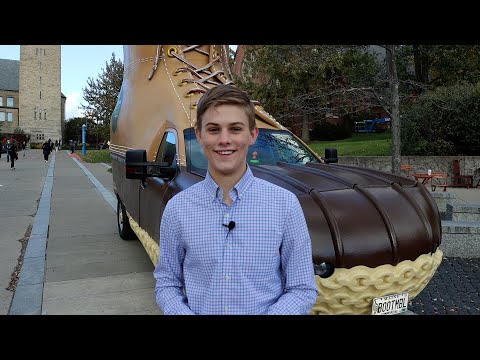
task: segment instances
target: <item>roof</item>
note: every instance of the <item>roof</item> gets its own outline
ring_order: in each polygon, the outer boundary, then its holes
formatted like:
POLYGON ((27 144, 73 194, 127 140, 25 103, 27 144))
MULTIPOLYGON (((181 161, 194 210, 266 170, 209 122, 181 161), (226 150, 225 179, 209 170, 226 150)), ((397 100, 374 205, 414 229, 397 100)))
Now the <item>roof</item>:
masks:
MULTIPOLYGON (((19 69, 20 61, 18 60, 0 59, 0 90, 19 91, 19 69)), ((60 96, 66 98, 66 97, 62 92, 60 96)))
POLYGON ((19 60, 0 59, 0 90, 8 90, 19 91, 19 60))

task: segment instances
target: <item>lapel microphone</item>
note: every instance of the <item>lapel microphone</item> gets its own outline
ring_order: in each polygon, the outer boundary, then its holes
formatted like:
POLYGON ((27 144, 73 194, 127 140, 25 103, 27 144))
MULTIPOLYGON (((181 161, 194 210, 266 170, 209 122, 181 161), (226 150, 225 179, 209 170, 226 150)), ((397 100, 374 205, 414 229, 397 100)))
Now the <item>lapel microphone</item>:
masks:
POLYGON ((223 226, 228 227, 229 232, 235 228, 235 222, 233 221, 231 221, 227 224, 229 225, 223 224, 222 224, 223 226))

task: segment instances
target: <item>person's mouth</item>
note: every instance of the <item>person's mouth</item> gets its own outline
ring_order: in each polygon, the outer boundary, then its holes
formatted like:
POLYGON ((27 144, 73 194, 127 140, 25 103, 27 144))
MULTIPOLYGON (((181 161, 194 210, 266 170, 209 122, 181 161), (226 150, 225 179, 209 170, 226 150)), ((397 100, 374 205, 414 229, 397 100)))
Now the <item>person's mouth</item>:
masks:
POLYGON ((218 154, 222 156, 228 156, 233 154, 234 152, 234 150, 223 150, 219 151, 214 151, 218 154))

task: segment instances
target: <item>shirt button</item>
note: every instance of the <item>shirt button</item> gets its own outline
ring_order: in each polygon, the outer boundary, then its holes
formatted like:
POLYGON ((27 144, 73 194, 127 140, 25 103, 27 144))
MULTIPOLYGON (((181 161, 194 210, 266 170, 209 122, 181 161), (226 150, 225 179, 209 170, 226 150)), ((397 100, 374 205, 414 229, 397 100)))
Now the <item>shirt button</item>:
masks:
POLYGON ((224 311, 227 312, 229 311, 229 307, 227 306, 225 306, 224 311))
POLYGON ((225 280, 229 280, 230 276, 229 278, 229 275, 226 275, 225 278, 225 280))
POLYGON ((229 213, 226 213, 225 216, 225 218, 229 218, 229 213))

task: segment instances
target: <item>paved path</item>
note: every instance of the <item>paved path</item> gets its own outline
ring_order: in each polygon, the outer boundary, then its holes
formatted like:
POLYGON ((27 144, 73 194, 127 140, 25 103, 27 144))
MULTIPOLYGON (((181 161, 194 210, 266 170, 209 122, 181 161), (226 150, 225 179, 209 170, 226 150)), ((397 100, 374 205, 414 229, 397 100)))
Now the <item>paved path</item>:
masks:
MULTIPOLYGON (((116 202, 113 195, 111 174, 105 165, 80 163, 66 151, 57 152, 47 163, 41 161, 41 151, 29 150, 25 159, 20 159, 15 171, 0 175, 0 182, 5 182, 9 191, 0 198, 3 205, 5 198, 12 202, 31 203, 26 220, 14 215, 15 223, 7 236, 2 232, 0 243, 8 242, 10 257, 0 255, 1 273, 1 313, 18 314, 162 314, 155 303, 153 290, 154 280, 152 275, 153 265, 139 241, 124 241, 119 238, 116 223, 116 202), (32 232, 25 254, 19 279, 14 293, 6 289, 7 278, 16 264, 22 245, 12 246, 12 238, 20 239, 30 226, 32 232), (30 180, 35 191, 27 195, 23 189, 30 180), (15 177, 14 186, 7 183, 15 177), (40 197, 38 212, 35 208, 40 197), (20 226, 23 230, 14 230, 20 226)), ((6 219, 0 215, 0 221, 6 219)))

